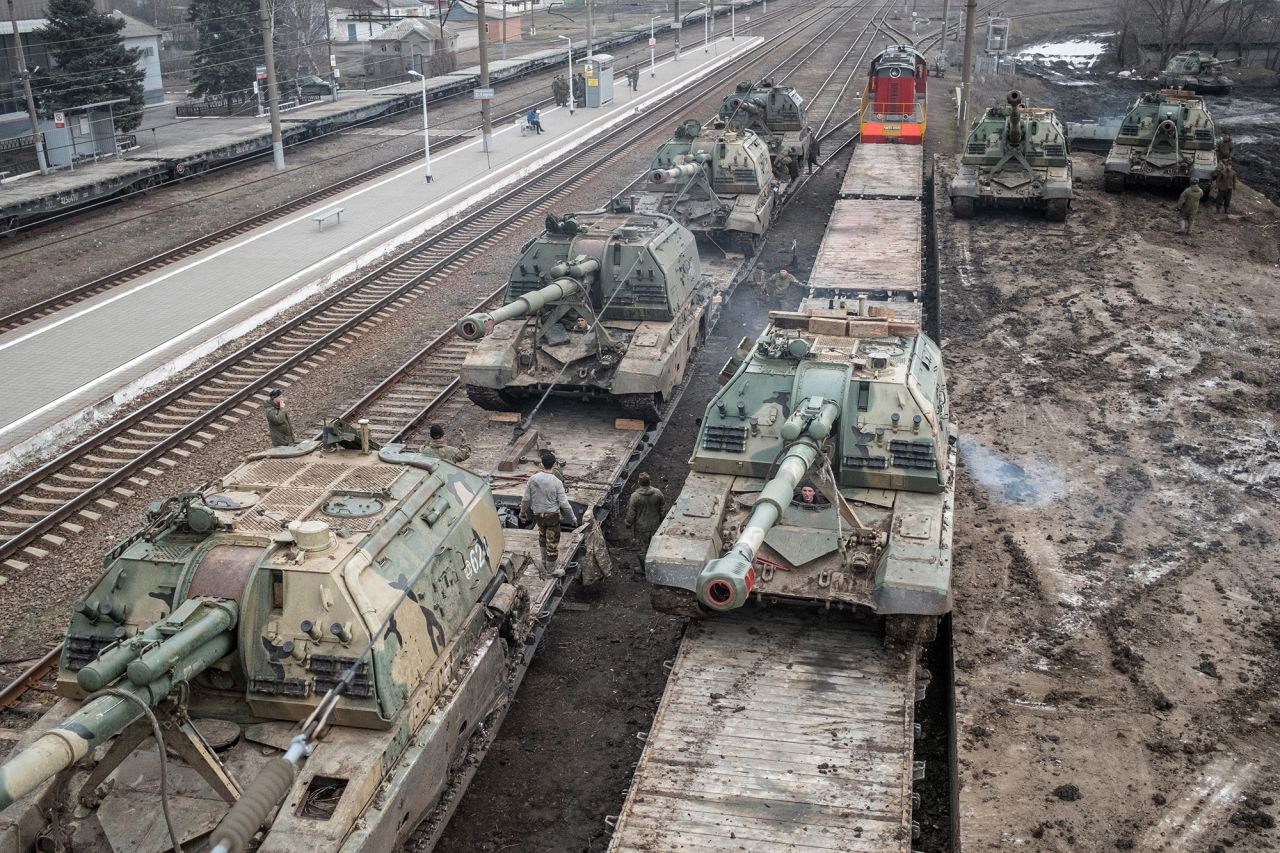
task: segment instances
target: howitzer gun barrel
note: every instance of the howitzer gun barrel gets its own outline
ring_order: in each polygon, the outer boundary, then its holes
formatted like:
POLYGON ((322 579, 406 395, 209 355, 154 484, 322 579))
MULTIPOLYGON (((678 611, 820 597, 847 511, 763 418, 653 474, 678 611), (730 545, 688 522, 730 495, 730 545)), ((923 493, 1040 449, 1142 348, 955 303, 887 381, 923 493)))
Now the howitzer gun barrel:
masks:
POLYGON ((735 110, 740 110, 751 114, 755 116, 759 116, 765 113, 765 107, 751 100, 735 98, 731 102, 731 107, 735 110))
POLYGON ((1019 91, 1013 90, 1007 95, 1007 102, 1012 106, 1007 128, 1007 140, 1010 145, 1016 146, 1021 144, 1023 140, 1020 109, 1022 102, 1022 97, 1019 91))
POLYGON ((547 304, 583 291, 587 277, 599 270, 599 261, 585 258, 571 264, 558 264, 549 271, 556 278, 552 283, 518 297, 511 302, 491 312, 484 312, 468 315, 457 321, 455 328, 457 334, 466 341, 477 340, 491 334, 496 324, 510 320, 528 317, 543 309, 547 304))
POLYGON ((652 183, 663 183, 669 180, 675 180, 681 177, 693 177, 700 173, 705 165, 711 161, 711 155, 706 152, 697 152, 684 158, 687 162, 682 162, 665 169, 656 169, 651 172, 650 178, 652 183))
POLYGON ((781 517, 784 510, 792 501, 796 488, 819 456, 818 444, 806 436, 788 448, 779 464, 777 472, 765 485, 756 501, 752 512, 733 547, 723 556, 708 563, 699 576, 697 586, 698 599, 705 605, 715 610, 724 611, 735 609, 744 605, 755 584, 754 559, 768 532, 781 517))
MULTIPOLYGON (((95 747, 121 732, 144 714, 138 703, 117 695, 105 695, 94 698, 60 724, 46 732, 0 767, 0 809, 4 809, 62 770, 72 765, 95 747)), ((199 607, 210 603, 212 611, 224 614, 215 620, 226 626, 220 632, 208 633, 192 644, 186 632, 198 624, 202 631, 209 631, 208 612, 161 642, 157 649, 178 640, 182 652, 165 671, 154 672, 154 678, 146 683, 123 682, 115 689, 132 695, 150 708, 160 704, 178 685, 188 682, 233 651, 237 642, 233 631, 238 615, 236 603, 221 600, 210 602, 194 600, 199 607)))

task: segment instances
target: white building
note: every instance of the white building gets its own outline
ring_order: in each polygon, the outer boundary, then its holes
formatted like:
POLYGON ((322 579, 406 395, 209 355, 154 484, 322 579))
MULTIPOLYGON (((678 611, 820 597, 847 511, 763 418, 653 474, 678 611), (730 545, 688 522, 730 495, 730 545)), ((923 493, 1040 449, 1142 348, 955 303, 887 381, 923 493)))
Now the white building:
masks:
POLYGON ((142 53, 136 64, 144 72, 143 83, 145 103, 150 104, 164 102, 165 96, 160 60, 160 51, 162 32, 117 10, 112 12, 114 16, 124 20, 125 25, 120 33, 125 47, 136 49, 142 53))

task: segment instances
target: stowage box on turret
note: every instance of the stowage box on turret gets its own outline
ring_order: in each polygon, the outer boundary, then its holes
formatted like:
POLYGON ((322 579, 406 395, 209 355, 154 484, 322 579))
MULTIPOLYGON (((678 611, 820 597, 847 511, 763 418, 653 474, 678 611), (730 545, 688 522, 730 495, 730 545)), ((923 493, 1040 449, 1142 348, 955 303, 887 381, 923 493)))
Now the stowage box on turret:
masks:
POLYGON ((1024 106, 1020 92, 1008 93, 1005 104, 990 107, 972 126, 949 193, 956 218, 971 219, 977 205, 1041 207, 1051 221, 1065 221, 1073 196, 1072 168, 1066 135, 1053 109, 1024 106))
POLYGON ((1162 90, 1141 95, 1125 115, 1104 164, 1104 185, 1107 192, 1120 193, 1128 186, 1150 186, 1182 189, 1194 180, 1207 189, 1217 166, 1215 127, 1202 99, 1188 91, 1162 90))
POLYGON ((775 86, 771 80, 765 79, 754 85, 748 81, 738 83, 733 94, 726 96, 722 102, 718 115, 730 128, 750 130, 762 139, 768 147, 775 170, 782 169, 782 159, 789 154, 798 163, 803 163, 806 159, 812 134, 807 125, 803 99, 795 88, 790 86, 775 86))
POLYGON ((688 120, 678 128, 674 138, 660 147, 637 197, 637 210, 641 212, 668 214, 696 234, 718 237, 735 235, 750 248, 754 238, 765 233, 771 223, 780 187, 774 177, 771 157, 764 141, 750 130, 734 131, 718 120, 705 130, 696 120, 688 120))
POLYGON ((505 306, 492 312, 466 316, 457 322, 458 335, 468 340, 484 339, 467 357, 459 373, 471 400, 488 409, 513 410, 550 389, 555 395, 582 398, 611 398, 638 418, 657 420, 664 400, 683 379, 691 354, 710 327, 710 287, 703 280, 694 236, 669 216, 620 210, 548 217, 546 232, 526 245, 510 274, 505 306))
MULTIPOLYGON (((447 463, 392 447, 362 451, 350 428, 334 423, 346 446, 317 447, 316 441, 272 449, 205 488, 153 504, 143 527, 108 554, 103 576, 74 607, 56 681, 61 699, 0 767, 0 839, 23 841, 11 850, 26 850, 39 837, 56 839, 57 849, 157 853, 174 848, 160 807, 168 804, 178 842, 207 850, 208 835, 261 769, 277 762, 304 720, 340 679, 346 688, 328 721, 332 724, 293 782, 285 780, 283 805, 262 804, 269 817, 258 851, 364 851, 396 849, 450 784, 450 771, 507 691, 515 667, 523 667, 530 627, 528 595, 505 548, 503 530, 484 478, 447 463), (165 786, 146 708, 160 721, 169 758, 165 786), (76 764, 96 749, 96 763, 76 764)), ((241 828, 239 850, 259 828, 253 822, 241 828)))
POLYGON ((950 610, 951 545, 957 432, 951 417, 939 347, 912 323, 878 308, 861 315, 847 311, 772 312, 770 326, 753 346, 746 342, 721 376, 728 379, 704 412, 686 483, 654 538, 646 557, 647 576, 655 586, 655 607, 687 610, 694 603, 716 612, 742 607, 753 594, 765 600, 798 600, 869 608, 884 616, 931 619, 950 610))
POLYGON ((1224 95, 1229 94, 1233 81, 1222 72, 1224 65, 1239 61, 1239 59, 1223 60, 1193 50, 1174 55, 1159 76, 1159 83, 1162 88, 1179 89, 1202 94, 1224 95))

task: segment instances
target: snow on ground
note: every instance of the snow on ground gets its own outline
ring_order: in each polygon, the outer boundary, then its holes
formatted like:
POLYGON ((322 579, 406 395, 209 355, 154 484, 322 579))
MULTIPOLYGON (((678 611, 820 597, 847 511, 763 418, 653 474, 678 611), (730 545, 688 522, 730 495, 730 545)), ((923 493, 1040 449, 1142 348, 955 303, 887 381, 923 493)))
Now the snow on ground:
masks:
POLYGON ((1015 56, 1019 61, 1045 64, 1064 63, 1074 68, 1090 68, 1095 65, 1108 46, 1103 33, 1086 38, 1042 43, 1022 48, 1015 56))

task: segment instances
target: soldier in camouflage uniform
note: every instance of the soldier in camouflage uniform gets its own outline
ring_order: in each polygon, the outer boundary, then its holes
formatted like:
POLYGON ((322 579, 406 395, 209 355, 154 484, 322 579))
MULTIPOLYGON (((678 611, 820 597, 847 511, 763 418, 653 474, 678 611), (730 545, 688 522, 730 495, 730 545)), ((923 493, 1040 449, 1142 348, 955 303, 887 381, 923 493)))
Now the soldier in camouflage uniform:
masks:
POLYGON ((785 295, 791 286, 801 286, 801 282, 785 269, 779 269, 777 273, 769 277, 765 286, 765 294, 772 298, 777 299, 785 295))
POLYGON ((1236 186, 1236 177, 1231 160, 1228 159, 1221 164, 1214 173, 1213 184, 1216 195, 1216 207, 1219 213, 1228 214, 1232 195, 1236 186))
POLYGON ((1234 150, 1234 143, 1230 133, 1224 133, 1217 144, 1216 149, 1217 156, 1220 162, 1229 162, 1233 160, 1234 150))
POLYGON ((558 549, 562 523, 576 528, 577 518, 568 500, 563 481, 555 474, 556 456, 548 450, 539 458, 543 469, 531 476, 527 482, 519 511, 522 523, 536 522, 539 532, 539 540, 542 556, 542 572, 544 576, 560 577, 565 572, 557 566, 559 554, 558 549))
POLYGON ((1203 192, 1198 183, 1194 181, 1182 192, 1175 207, 1179 214, 1179 221, 1178 232, 1188 235, 1192 233, 1194 222, 1198 214, 1203 192))
POLYGON ((283 389, 275 388, 269 392, 269 401, 266 411, 266 418, 269 430, 272 446, 290 446, 296 443, 292 426, 288 413, 284 410, 283 389))
POLYGON ((640 551, 640 561, 642 566, 652 538, 662 520, 665 510, 665 498, 662 491, 652 486, 649 474, 641 472, 637 478, 638 485, 629 498, 625 520, 625 526, 632 531, 633 537, 640 551))
POLYGON ((430 443, 421 450, 423 455, 442 459, 447 462, 457 464, 465 461, 470 457, 472 449, 461 430, 458 431, 459 442, 457 446, 446 444, 444 440, 444 428, 439 424, 433 424, 430 429, 430 443))

